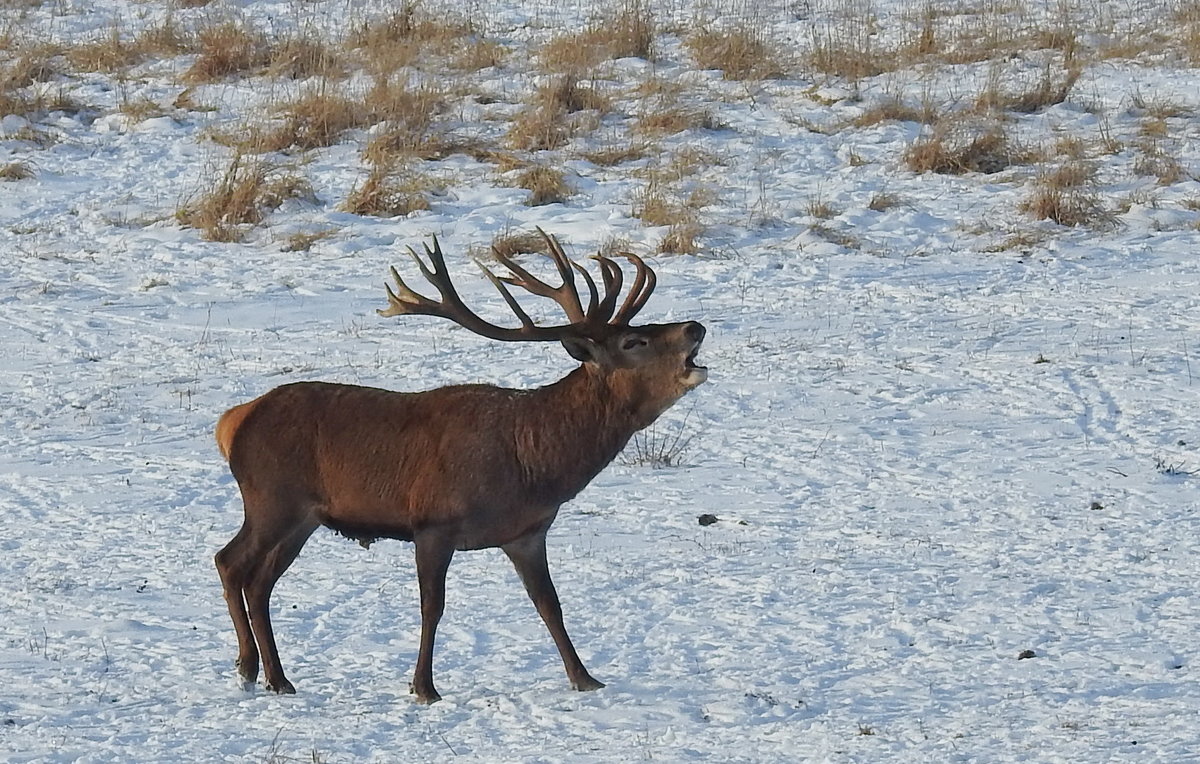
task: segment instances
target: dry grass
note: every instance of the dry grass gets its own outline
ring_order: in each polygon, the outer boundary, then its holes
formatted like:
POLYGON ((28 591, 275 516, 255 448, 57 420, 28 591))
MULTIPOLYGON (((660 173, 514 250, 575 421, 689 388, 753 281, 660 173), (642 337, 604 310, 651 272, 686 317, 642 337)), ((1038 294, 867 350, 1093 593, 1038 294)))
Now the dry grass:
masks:
POLYGON ((512 121, 506 136, 506 142, 512 148, 529 151, 543 151, 561 148, 575 135, 590 126, 599 125, 598 115, 609 107, 609 100, 593 88, 581 85, 574 75, 568 74, 556 78, 539 88, 512 121))
POLYGON ((1160 141, 1153 139, 1141 142, 1139 146, 1139 153, 1134 162, 1133 169, 1137 175, 1156 178, 1158 185, 1173 185, 1189 178, 1188 174, 1179 159, 1167 152, 1160 141))
POLYGON ((568 181, 562 171, 545 165, 535 165, 523 171, 515 181, 515 186, 531 191, 530 197, 525 202, 527 206, 540 206, 556 203, 563 203, 574 193, 574 189, 568 181))
POLYGON ((808 215, 818 219, 829 219, 837 216, 841 212, 834 206, 820 197, 816 197, 809 200, 805 207, 805 211, 808 215))
POLYGON ((420 2, 411 0, 383 18, 361 24, 350 36, 347 44, 362 57, 367 70, 378 77, 389 77, 404 67, 419 67, 429 59, 440 65, 452 64, 457 68, 481 68, 485 65, 494 65, 502 51, 497 45, 488 45, 481 49, 467 50, 477 43, 473 26, 468 20, 447 12, 435 13, 422 7, 420 2))
POLYGON ((990 174, 1002 171, 1013 165, 1030 161, 1034 157, 1031 152, 1015 144, 1009 137, 1001 122, 979 122, 951 116, 935 124, 932 130, 909 147, 904 157, 908 168, 917 173, 961 174, 971 172, 990 174))
POLYGON ((568 113, 587 111, 607 112, 611 107, 611 100, 593 86, 581 84, 578 78, 573 75, 563 75, 538 88, 534 103, 538 106, 545 109, 568 113))
POLYGON ((173 111, 144 96, 130 98, 123 95, 120 101, 118 110, 133 122, 141 122, 153 118, 161 117, 169 114, 173 111))
POLYGON ((574 77, 582 77, 592 72, 605 61, 625 57, 635 57, 651 61, 655 59, 656 24, 648 5, 644 0, 621 0, 601 10, 582 32, 555 37, 538 52, 538 60, 547 71, 564 73, 574 77))
POLYGON ((1047 219, 1064 226, 1081 226, 1102 227, 1111 224, 1113 218, 1105 210, 1094 193, 1082 188, 1063 188, 1038 182, 1029 197, 1020 204, 1020 209, 1038 219, 1047 219))
POLYGON ((130 67, 142 60, 143 52, 122 37, 120 27, 114 24, 101 35, 95 39, 65 48, 64 55, 71 66, 78 71, 113 73, 130 67))
POLYGON ((1082 65, 1077 62, 1067 62, 1061 72, 1056 72, 1051 62, 1047 61, 1037 82, 1025 88, 1014 91, 1005 89, 1000 65, 994 65, 990 71, 988 84, 975 100, 975 108, 980 111, 1007 111, 1025 114, 1033 113, 1065 101, 1082 72, 1082 65))
POLYGON ((573 134, 572 125, 563 112, 538 106, 533 106, 520 111, 512 122, 506 136, 506 142, 512 148, 529 151, 546 151, 560 148, 568 142, 573 134))
POLYGON ((361 100, 336 93, 332 88, 321 86, 302 95, 296 100, 281 107, 280 111, 284 116, 284 124, 275 130, 265 145, 268 151, 295 147, 303 151, 331 146, 339 142, 347 130, 365 127, 373 122, 373 116, 361 100))
POLYGON ((1176 12, 1175 21, 1180 33, 1182 50, 1187 59, 1194 64, 1200 63, 1200 3, 1196 0, 1189 0, 1180 5, 1176 12))
POLYGON ((658 252, 662 254, 695 254, 701 250, 699 239, 704 232, 704 227, 698 220, 682 220, 670 225, 667 233, 659 243, 658 252))
POLYGON ((1094 163, 1077 160, 1071 160, 1062 163, 1045 172, 1039 181, 1044 185, 1060 189, 1075 188, 1090 184, 1095 180, 1098 168, 1094 163))
POLYGON ((930 124, 936 120, 937 114, 931 102, 926 101, 919 107, 910 106, 897 96, 890 96, 865 111, 854 119, 851 124, 856 127, 863 128, 891 121, 910 121, 925 124, 930 124))
POLYGON ((668 97, 650 102, 642 113, 638 115, 636 123, 633 128, 635 132, 655 136, 675 134, 691 129, 716 130, 723 129, 724 125, 717 120, 710 108, 680 101, 668 97))
POLYGON ((437 184, 429 177, 403 167, 381 164, 373 167, 362 183, 355 186, 341 206, 342 210, 354 214, 381 217, 394 217, 405 216, 413 212, 430 210, 429 193, 438 188, 437 184))
POLYGON ((662 253, 679 254, 699 252, 698 240, 706 228, 699 217, 703 207, 713 201, 713 195, 705 189, 695 191, 682 200, 678 198, 656 177, 652 177, 645 188, 635 197, 632 212, 633 216, 652 226, 664 226, 668 229, 657 250, 662 253))
POLYGON ((307 180, 293 173, 283 171, 257 159, 249 159, 239 153, 234 156, 229 165, 213 186, 184 203, 175 215, 181 225, 200 229, 205 240, 223 242, 240 242, 249 228, 262 222, 269 213, 279 208, 286 200, 296 198, 313 199, 313 191, 307 180))
POLYGON ((580 152, 580 156, 598 166, 610 167, 645 158, 651 151, 651 145, 643 141, 634 141, 629 143, 608 145, 598 148, 580 152))
POLYGON ((316 243, 332 238, 339 232, 337 228, 326 228, 309 231, 296 232, 285 237, 282 242, 281 250, 287 252, 309 251, 316 243))
POLYGON ((184 83, 199 84, 216 82, 236 74, 240 74, 269 66, 272 58, 271 46, 263 35, 245 25, 230 21, 226 21, 210 26, 201 28, 197 33, 199 53, 192 65, 182 76, 184 83))
POLYGON ((0 181, 17 181, 31 179, 35 176, 35 171, 33 165, 25 161, 13 161, 0 166, 0 181))
POLYGON ((523 254, 548 254, 549 250, 545 240, 541 234, 534 232, 512 232, 506 231, 494 236, 490 246, 490 254, 511 257, 523 254))
POLYGON ((344 76, 348 70, 349 64, 339 50, 331 46, 317 34, 311 31, 286 36, 271 47, 267 65, 268 73, 274 77, 283 77, 293 79, 306 79, 312 77, 336 78, 344 76))
POLYGON ((724 79, 741 80, 760 80, 784 77, 790 67, 782 47, 769 38, 762 27, 752 25, 747 21, 725 28, 698 29, 684 41, 689 51, 699 68, 721 70, 724 79))
POLYGON ((874 193, 868 203, 868 209, 877 212, 883 212, 901 206, 905 204, 904 200, 900 197, 892 193, 880 191, 874 193))
POLYGON ((850 2, 841 13, 833 14, 826 22, 812 25, 810 46, 805 63, 814 72, 856 81, 881 74, 903 66, 897 51, 879 48, 878 21, 872 8, 865 3, 857 4, 850 2))

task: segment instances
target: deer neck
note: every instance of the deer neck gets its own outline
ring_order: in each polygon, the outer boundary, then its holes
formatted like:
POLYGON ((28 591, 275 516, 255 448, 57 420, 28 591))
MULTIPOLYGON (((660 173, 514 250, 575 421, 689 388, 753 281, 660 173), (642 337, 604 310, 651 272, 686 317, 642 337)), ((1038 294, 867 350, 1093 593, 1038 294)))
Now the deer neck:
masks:
POLYGON ((602 375, 585 365, 578 368, 556 383, 531 391, 523 398, 524 410, 517 423, 517 448, 525 479, 530 485, 559 503, 573 497, 616 457, 636 431, 645 425, 639 422, 633 402, 602 375))

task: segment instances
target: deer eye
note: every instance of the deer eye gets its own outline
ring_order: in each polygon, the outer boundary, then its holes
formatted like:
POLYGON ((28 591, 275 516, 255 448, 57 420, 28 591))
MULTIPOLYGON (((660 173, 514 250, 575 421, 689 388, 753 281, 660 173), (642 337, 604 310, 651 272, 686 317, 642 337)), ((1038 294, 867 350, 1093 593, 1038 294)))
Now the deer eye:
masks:
POLYGON ((645 347, 648 343, 648 339, 640 335, 628 335, 621 340, 621 344, 620 346, 622 351, 631 351, 639 347, 645 347))

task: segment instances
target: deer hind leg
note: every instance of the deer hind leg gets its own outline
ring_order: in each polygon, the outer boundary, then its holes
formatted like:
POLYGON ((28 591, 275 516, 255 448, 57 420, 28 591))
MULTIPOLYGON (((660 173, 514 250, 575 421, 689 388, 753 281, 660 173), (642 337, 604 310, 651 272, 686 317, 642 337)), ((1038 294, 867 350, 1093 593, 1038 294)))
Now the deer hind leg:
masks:
POLYGON ((294 525, 272 536, 274 542, 264 549, 258 559, 258 563, 245 586, 245 600, 255 640, 262 658, 266 690, 282 694, 295 694, 295 687, 285 678, 274 637, 269 608, 269 600, 277 581, 295 559, 314 530, 319 526, 319 522, 306 520, 301 524, 294 525))
POLYGON ((445 588, 446 575, 455 550, 453 540, 435 533, 422 533, 413 538, 416 545, 415 555, 420 595, 422 625, 419 654, 410 691, 417 696, 417 703, 431 704, 441 699, 433 683, 432 666, 434 645, 437 627, 444 610, 445 588))
POLYGON ((595 690, 606 686, 589 674, 578 655, 565 628, 559 599, 549 573, 546 552, 546 530, 544 529, 503 546, 503 550, 512 562, 538 612, 549 631, 558 649, 572 687, 580 691, 595 690))
POLYGON ((243 682, 252 686, 257 680, 259 669, 259 655, 245 601, 244 592, 247 579, 255 568, 254 550, 249 527, 245 523, 238 533, 215 557, 215 563, 223 585, 224 595, 236 633, 239 649, 235 665, 243 682))

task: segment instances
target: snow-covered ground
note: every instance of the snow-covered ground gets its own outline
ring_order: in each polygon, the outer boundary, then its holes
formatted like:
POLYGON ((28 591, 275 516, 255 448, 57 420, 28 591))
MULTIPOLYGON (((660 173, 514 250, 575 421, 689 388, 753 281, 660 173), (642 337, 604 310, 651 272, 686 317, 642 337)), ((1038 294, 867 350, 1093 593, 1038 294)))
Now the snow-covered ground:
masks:
MULTIPOLYGON (((694 180, 714 190, 701 254, 655 256, 660 283, 644 319, 704 321, 710 379, 659 421, 649 445, 690 438, 679 465, 657 469, 632 455, 614 464, 562 512, 551 533, 551 562, 572 636, 603 691, 572 693, 550 640, 504 556, 495 549, 455 557, 435 662, 443 703, 418 707, 407 693, 420 629, 411 545, 393 541, 364 548, 319 531, 275 590, 276 631, 295 697, 243 692, 233 673, 235 641, 211 558, 241 524, 240 497, 211 437, 221 411, 289 380, 320 379, 414 390, 463 381, 536 387, 572 368, 561 348, 493 343, 434 319, 379 319, 386 268, 436 232, 471 303, 501 318, 499 301, 464 257, 502 231, 546 227, 581 257, 615 236, 648 253, 665 233, 631 217, 640 176, 556 153, 579 192, 566 203, 533 208, 488 165, 459 155, 431 165, 447 186, 428 211, 393 219, 355 217, 337 206, 363 174, 361 133, 298 163, 317 200, 289 202, 239 244, 209 243, 172 216, 229 161, 204 129, 236 120, 266 80, 206 85, 199 98, 219 108, 135 120, 113 110, 133 93, 169 105, 188 57, 143 64, 129 80, 78 74, 58 84, 92 109, 4 120, 0 163, 28 162, 35 177, 0 183, 0 570, 0 758, 9 761, 849 761, 1187 761, 1200 751, 1200 475, 1200 212, 1200 70, 1168 60, 1106 60, 1086 68, 1069 101, 1013 120, 1024 140, 1106 136, 1128 148, 1092 156, 1111 224, 1072 230, 1018 210, 1038 169, 1023 166, 994 176, 912 174, 902 156, 922 127, 909 121, 834 130, 887 95, 966 92, 988 65, 949 67, 942 78, 896 72, 854 84, 805 76, 748 84, 689 70, 677 33, 665 32, 658 74, 687 81, 684 96, 712 109, 723 129, 687 131, 657 144, 661 157, 691 147, 711 157, 694 180), (1186 172, 1169 184, 1132 173, 1148 101, 1177 104, 1161 138, 1186 172), (335 230, 308 251, 284 251, 279 240, 299 230, 335 230), (26 141, 30 125, 52 141, 26 141)), ((84 1, 0 8, 9 25, 62 41, 103 35, 116 18, 134 28, 167 12, 158 2, 84 1)), ((496 38, 514 47, 581 23, 587 7, 488 1, 472 5, 496 38)), ((170 10, 183 20, 223 10, 266 25, 315 23, 334 30, 372 9, 335 2, 285 0, 170 10)), ((754 10, 779 40, 804 41, 823 9, 787 3, 754 10)), ((519 101, 538 82, 525 60, 476 74, 481 88, 519 101)), ((606 72, 613 93, 643 74, 647 63, 624 59, 606 72)), ((1125 12, 1150 19, 1179 5, 1147 2, 1125 12)), ((638 105, 628 92, 610 121, 615 132, 638 105)), ((464 124, 491 119, 478 103, 459 112, 464 124)), ((662 2, 662 17, 687 19, 683 3, 662 2)))

